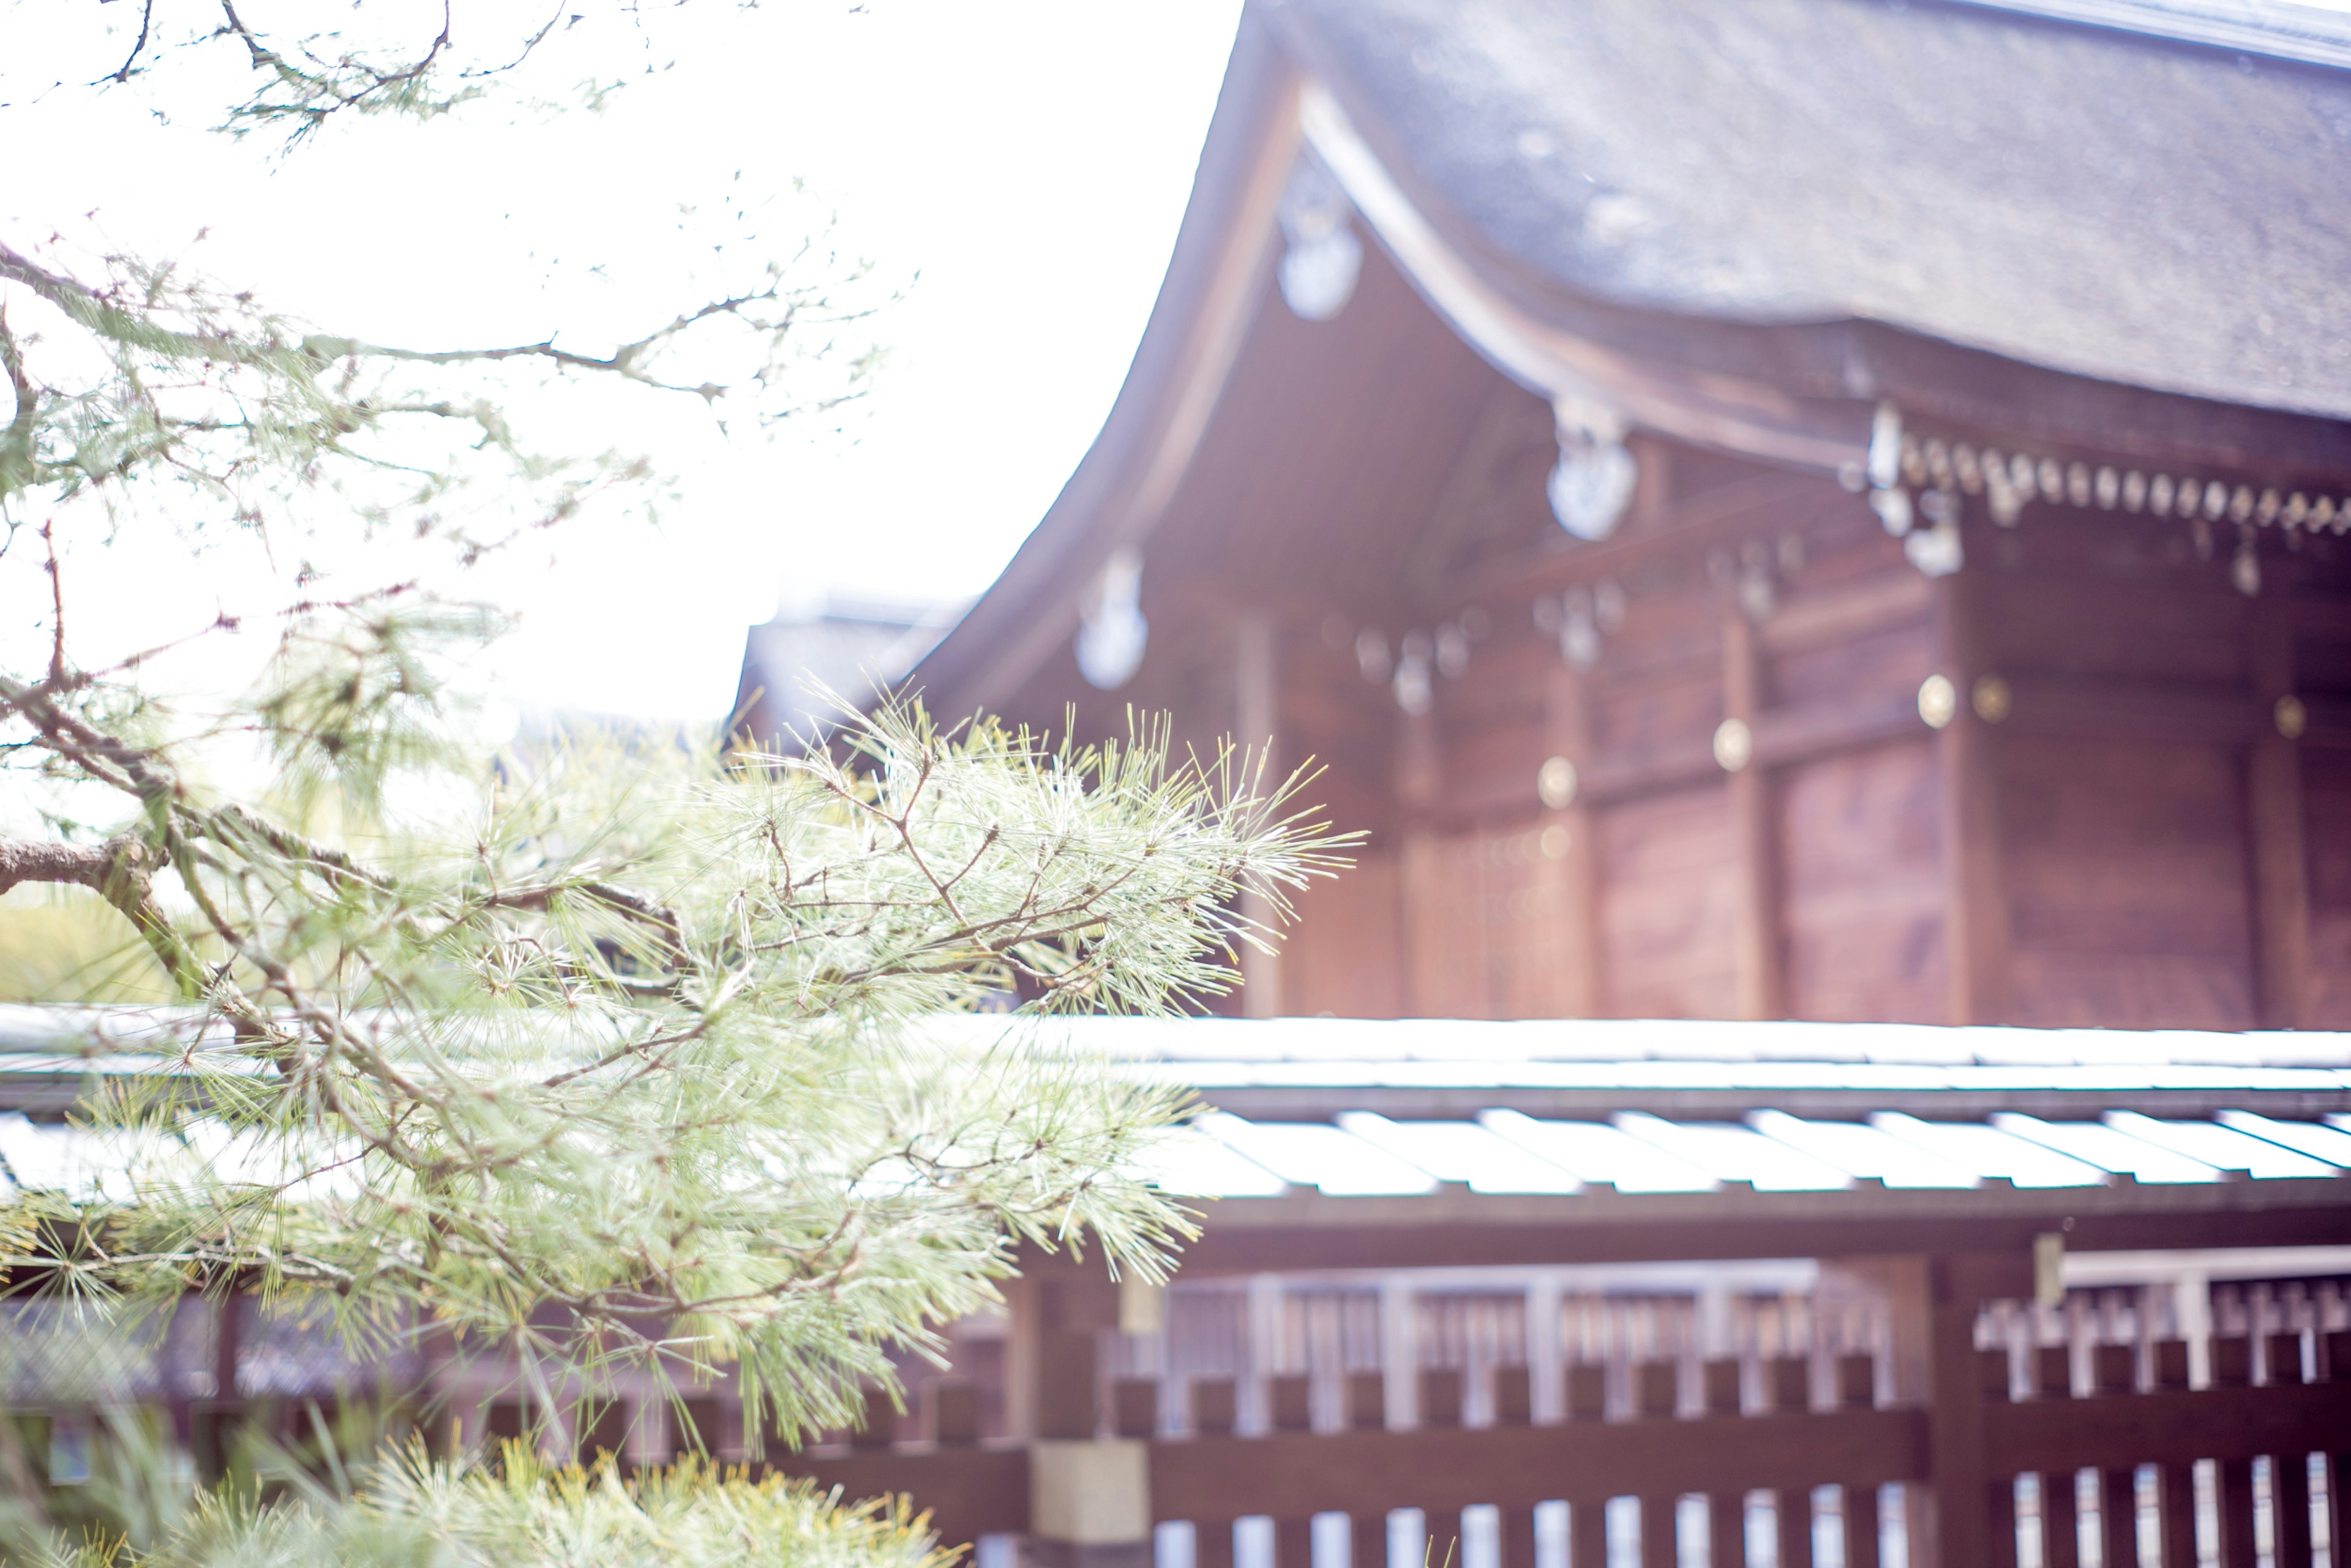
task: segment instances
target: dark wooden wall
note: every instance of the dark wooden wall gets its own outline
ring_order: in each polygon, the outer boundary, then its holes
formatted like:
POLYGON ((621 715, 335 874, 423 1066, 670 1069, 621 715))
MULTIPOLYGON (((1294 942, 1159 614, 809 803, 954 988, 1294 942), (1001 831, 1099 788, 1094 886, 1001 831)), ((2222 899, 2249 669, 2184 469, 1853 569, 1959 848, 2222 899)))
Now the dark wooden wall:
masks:
POLYGON ((2232 581, 2231 528, 2038 500, 2001 528, 1980 497, 1964 497, 1967 564, 1955 577, 1924 578, 1861 499, 1834 485, 1639 436, 1642 487, 1617 538, 1579 546, 1550 521, 1541 488, 1554 450, 1548 408, 1478 361, 1374 255, 1356 301, 1332 324, 1302 324, 1268 299, 1193 465, 1145 551, 1151 648, 1138 678, 1116 694, 1090 692, 1063 656, 997 706, 1054 728, 1073 702, 1081 731, 1117 731, 1128 706, 1171 710, 1185 741, 1205 747, 1239 721, 1243 625, 1270 626, 1279 765, 1322 764, 1311 795, 1370 841, 1354 873, 1309 894, 1277 977, 1260 977, 1252 1009, 1345 1015, 1759 1017, 2137 1027, 2351 1027, 2351 550, 2341 538, 2261 535, 2259 592, 2232 581), (1379 661, 1450 629, 1468 662, 1435 676, 1427 711, 1405 714, 1379 661), (1574 763, 1573 803, 1546 809, 1536 783, 1546 758, 1574 763), (1596 660, 1570 661, 1558 627, 1572 612, 1599 623, 1596 660), (1749 726, 1753 762, 1727 771, 1714 747, 1727 717, 1749 726), (1942 729, 1920 716, 1921 683, 1950 679, 1959 711, 1942 729), (2273 705, 2290 694, 2304 706, 2300 736, 2281 734, 2273 705))

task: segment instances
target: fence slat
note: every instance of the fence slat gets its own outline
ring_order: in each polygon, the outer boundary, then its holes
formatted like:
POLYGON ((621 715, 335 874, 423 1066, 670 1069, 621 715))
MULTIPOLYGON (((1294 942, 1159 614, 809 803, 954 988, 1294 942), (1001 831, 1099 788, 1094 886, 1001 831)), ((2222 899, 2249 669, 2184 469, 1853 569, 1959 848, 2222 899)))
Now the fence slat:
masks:
POLYGON ((2098 1472, 2100 1531, 2104 1568, 2137 1568, 2139 1562, 2137 1511, 2136 1467, 2104 1468, 2098 1472))
POLYGON ((1813 1518, 1810 1488, 1779 1490, 1773 1494, 1779 1568, 1813 1568, 1813 1518))
POLYGON ((2273 1458, 2272 1493, 2274 1562, 2282 1568, 2305 1568, 2313 1562, 2314 1549, 2311 1527, 2308 1455, 2303 1452, 2282 1453, 2273 1458))
POLYGON ((932 1385, 934 1431, 936 1440, 942 1447, 975 1445, 979 1439, 981 1424, 981 1390, 976 1383, 942 1381, 932 1385))
POLYGON ((1746 1518, 1746 1495, 1737 1491, 1719 1491, 1709 1495, 1709 1544, 1711 1568, 1747 1568, 1746 1518))
POLYGON ((2063 1344, 2036 1346, 2033 1359, 2034 1390, 2038 1397, 2043 1399, 2069 1399, 2073 1394, 2070 1348, 2063 1344))
POLYGON ((1277 1431, 1301 1432, 1311 1429, 1311 1384, 1305 1375, 1281 1375, 1270 1379, 1269 1391, 1272 1427, 1277 1431))
POLYGON ((1568 1371, 1566 1408, 1571 1420, 1580 1422, 1595 1422, 1605 1418, 1605 1368, 1597 1364, 1583 1364, 1572 1366, 1568 1371))
POLYGON ((1535 1513, 1531 1506, 1504 1506, 1499 1509, 1499 1548, 1500 1568, 1536 1568, 1537 1557, 1535 1513))
POLYGON ((1279 1517, 1274 1521, 1274 1568, 1312 1568, 1311 1515, 1279 1517))
POLYGON ((1424 1427, 1457 1427, 1462 1425, 1464 1400, 1463 1376, 1459 1370, 1449 1368, 1426 1368, 1419 1373, 1419 1424, 1424 1427))
POLYGON ((1191 1419, 1193 1430, 1202 1436, 1228 1436, 1235 1430, 1237 1406, 1237 1387, 1233 1379, 1200 1378, 1193 1380, 1190 1388, 1191 1419))
MULTIPOLYGON (((1882 1532, 1878 1490, 1875 1487, 1853 1485, 1843 1488, 1843 1511, 1845 1568, 1880 1568, 1881 1538, 1882 1532)), ((2012 1482, 2003 1483, 2009 1493, 2009 1511, 2007 1526, 2008 1556, 2004 1560, 2000 1554, 2001 1537, 1997 1515, 1993 1527, 1994 1568, 2013 1568, 2014 1531, 2012 1482)), ((1993 1490, 1997 1495, 2003 1488, 1997 1486, 1993 1490)))
POLYGON ((2079 1568, 2079 1518, 2076 1472, 2067 1469, 2054 1472, 2043 1471, 2039 1476, 2043 1543, 2043 1568, 2079 1568))
POLYGON ((1789 1413, 1809 1410, 1811 1405, 1811 1364, 1808 1358, 1802 1356, 1773 1357, 1765 1363, 1767 1406, 1773 1412, 1789 1413))
POLYGON ((1741 1366, 1735 1358, 1708 1360, 1701 1368, 1701 1389, 1703 1408, 1708 1415, 1735 1416, 1741 1411, 1741 1366))
POLYGON ((1532 1419, 1531 1383, 1529 1369, 1521 1364, 1495 1367, 1492 1379, 1495 1423, 1503 1426, 1525 1426, 1532 1419))
POLYGON ((1639 1499, 1640 1533, 1640 1562, 1643 1568, 1677 1568, 1677 1498, 1672 1495, 1647 1495, 1639 1499))
POLYGON ((1376 1430, 1385 1427, 1384 1379, 1378 1371, 1349 1374, 1345 1385, 1346 1425, 1352 1430, 1376 1430))
POLYGON ((1604 1499, 1579 1498, 1570 1502, 1571 1568, 1608 1568, 1609 1561, 1604 1499))
POLYGON ((2257 1568, 2252 1467, 2250 1458, 2224 1459, 2219 1464, 2220 1568, 2257 1568))
MULTIPOLYGON (((2015 1481, 2013 1478, 1994 1479, 1986 1488, 1987 1542, 1990 1554, 1989 1568, 2018 1568, 2018 1524, 2015 1508, 2015 1481)), ((1845 1501, 1846 1511, 1847 1568, 1877 1568, 1878 1555, 1876 1539, 1877 1515, 1874 1493, 1869 1500, 1867 1517, 1871 1533, 1865 1559, 1856 1552, 1855 1542, 1859 1532, 1854 1515, 1855 1490, 1847 1488, 1845 1501)))
POLYGON ((1642 1419, 1670 1419, 1676 1415, 1678 1404, 1678 1364, 1671 1361, 1653 1361, 1636 1364, 1633 1366, 1635 1414, 1642 1419))
POLYGON ((1122 1378, 1113 1383, 1112 1394, 1113 1429, 1120 1437, 1146 1438, 1156 1435, 1158 1424, 1159 1383, 1155 1378, 1122 1378))
POLYGON ((2199 1558, 2196 1499, 2193 1465, 2180 1460, 2158 1467, 2158 1504, 2160 1521, 2160 1552, 2164 1568, 2197 1564, 2199 1558))
MULTIPOLYGON (((2351 1497, 2346 1497, 2346 1490, 2351 1490, 2351 1428, 2328 1442, 2323 1458, 2327 1504, 2329 1551, 2333 1568, 2351 1568, 2351 1497)), ((2318 1375, 2325 1382, 2351 1384, 2351 1330, 2331 1332, 2320 1336, 2318 1375)))

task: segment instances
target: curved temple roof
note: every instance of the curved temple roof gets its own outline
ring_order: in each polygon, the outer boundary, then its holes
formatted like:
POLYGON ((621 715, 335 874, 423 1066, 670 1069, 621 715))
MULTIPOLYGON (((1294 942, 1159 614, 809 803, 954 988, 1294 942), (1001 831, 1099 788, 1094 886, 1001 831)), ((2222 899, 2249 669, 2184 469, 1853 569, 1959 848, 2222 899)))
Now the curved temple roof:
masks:
POLYGON ((2341 287, 2351 203, 2339 173, 2351 149, 2351 72, 2275 54, 2351 59, 2346 27, 2302 6, 2233 6, 2233 28, 2182 5, 2071 4, 2028 8, 2126 24, 2104 26, 1949 0, 1746 0, 1729 6, 1701 0, 1282 0, 1269 9, 1285 36, 1447 237, 1534 300, 1572 316, 1589 304, 1693 320, 1767 325, 1872 321, 2064 372, 2254 407, 2351 416, 2351 295, 2341 287))

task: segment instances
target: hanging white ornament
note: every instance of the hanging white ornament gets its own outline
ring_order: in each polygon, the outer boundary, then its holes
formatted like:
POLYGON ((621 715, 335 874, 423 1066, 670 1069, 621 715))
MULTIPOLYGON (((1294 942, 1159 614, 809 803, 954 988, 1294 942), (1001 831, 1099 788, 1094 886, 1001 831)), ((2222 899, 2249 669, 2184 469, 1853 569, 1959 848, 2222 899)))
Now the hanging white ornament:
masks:
POLYGON ((1285 188, 1277 214, 1288 246, 1278 267, 1278 282, 1286 305, 1301 319, 1319 323, 1334 318, 1350 300, 1362 273, 1363 246, 1352 225, 1352 207, 1336 181, 1310 152, 1301 156, 1285 188))
POLYGON ((1615 410, 1589 400, 1563 396, 1553 402, 1559 455, 1545 486, 1554 519, 1573 537, 1596 542, 1612 535, 1632 500, 1638 479, 1638 464, 1624 443, 1625 421, 1615 410))
POLYGON ((1092 602, 1084 614, 1073 650, 1082 676, 1098 689, 1113 690, 1124 685, 1138 670, 1147 644, 1148 622, 1139 609, 1142 561, 1139 552, 1130 548, 1118 550, 1105 566, 1098 580, 1092 602))

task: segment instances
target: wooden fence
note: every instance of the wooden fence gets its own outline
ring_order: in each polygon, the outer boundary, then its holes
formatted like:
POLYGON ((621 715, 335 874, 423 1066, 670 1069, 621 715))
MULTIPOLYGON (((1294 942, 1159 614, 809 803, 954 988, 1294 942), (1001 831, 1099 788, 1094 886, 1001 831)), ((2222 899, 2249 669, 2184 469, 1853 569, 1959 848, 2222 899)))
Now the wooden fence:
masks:
MULTIPOLYGON (((2078 1568, 2088 1531, 2095 1562, 2194 1568, 2200 1530, 2222 1568, 2310 1568, 2315 1541, 2329 1542, 2334 1568, 2346 1568, 2345 1484, 2351 1479, 2351 1331, 2212 1338, 2208 1387, 2189 1388, 2189 1343, 2178 1339, 2087 1346, 2088 1385, 2081 1390, 2075 1345, 2001 1346, 1972 1351, 1974 1384, 1932 1404, 1881 1402, 1879 1362, 1868 1354, 1835 1357, 1826 1391, 1809 1356, 1699 1362, 1695 1398, 1685 1397, 1686 1363, 1658 1360, 1633 1366, 1630 1407, 1612 1410, 1604 1367, 1566 1367, 1560 1424, 1537 1425, 1527 1368, 1494 1368, 1490 1427, 1462 1427, 1463 1379, 1450 1368, 1419 1373, 1417 1427, 1388 1430, 1385 1379, 1374 1371, 1347 1376, 1343 1428, 1317 1430, 1306 1376, 1270 1379, 1271 1431, 1237 1436, 1234 1379, 1192 1379, 1181 1435, 1165 1435, 1158 1379, 1120 1379, 1111 1385, 1110 1430, 1146 1444, 1150 1516, 1194 1525, 1196 1568, 1230 1568, 1236 1521, 1270 1518, 1276 1568, 1309 1568, 1313 1516, 1347 1514, 1356 1568, 1377 1563, 1389 1510, 1424 1509, 1439 1541, 1461 1510, 1499 1509, 1501 1568, 1535 1568, 1538 1508, 1566 1504, 1568 1568, 1597 1568, 1625 1556, 1632 1525, 1642 1568, 1691 1562, 1745 1568, 1751 1521, 1769 1517, 1780 1568, 1812 1568, 1819 1539, 1838 1532, 1846 1568, 1876 1568, 1883 1558, 1882 1488, 1905 1487, 1909 1561, 1934 1560, 1935 1509, 1976 1511, 1982 1563, 2078 1568), (2152 1530, 2142 1508, 2142 1468, 2152 1469, 2152 1530), (1704 1498, 1702 1544, 1681 1538, 1704 1498), (2328 1517, 2314 1532, 2314 1469, 2328 1517), (1822 1487, 1842 1496, 1817 1519, 1822 1487), (2256 1467, 2267 1473, 2266 1499, 2257 1499, 2256 1467)), ((974 1390, 935 1384, 932 1439, 899 1446, 885 1406, 850 1453, 788 1463, 853 1495, 907 1490, 953 1541, 1029 1530, 1027 1452, 1018 1446, 978 1444, 974 1390)))

